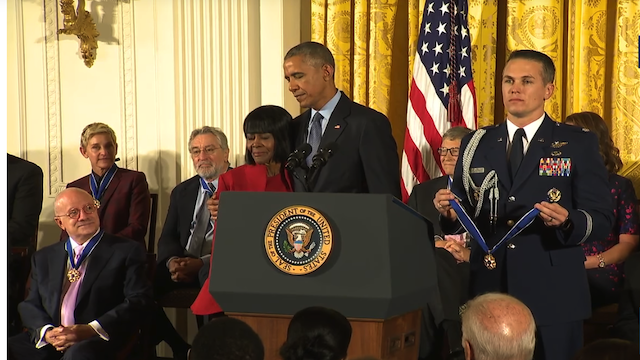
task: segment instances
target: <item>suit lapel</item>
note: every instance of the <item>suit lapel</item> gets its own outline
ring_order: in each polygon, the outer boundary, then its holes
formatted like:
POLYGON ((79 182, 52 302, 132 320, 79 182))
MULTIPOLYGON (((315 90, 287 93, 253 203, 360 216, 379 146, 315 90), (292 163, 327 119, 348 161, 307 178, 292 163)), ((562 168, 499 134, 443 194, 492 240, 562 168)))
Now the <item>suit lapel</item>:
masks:
POLYGON ((547 116, 545 118, 531 141, 514 180, 512 191, 518 191, 519 187, 523 186, 528 179, 536 175, 531 173, 537 172, 539 168, 539 161, 548 153, 548 149, 550 145, 553 134, 554 121, 547 116))
POLYGON ((499 181, 509 190, 512 186, 508 168, 507 153, 506 149, 509 141, 505 122, 499 126, 498 132, 490 132, 485 135, 492 133, 496 135, 490 137, 486 140, 490 146, 490 150, 484 154, 486 159, 491 165, 490 168, 495 170, 498 176, 499 181))
POLYGON ((342 133, 345 128, 347 127, 348 123, 345 119, 351 114, 351 100, 342 92, 341 96, 335 108, 330 117, 329 121, 321 139, 319 148, 322 148, 331 143, 336 141, 342 133))
POLYGON ((50 302, 52 302, 51 307, 53 314, 53 320, 57 325, 60 321, 60 311, 62 296, 62 289, 68 256, 65 247, 66 241, 58 243, 54 255, 48 258, 48 271, 49 289, 48 293, 51 294, 50 302))
POLYGON ((86 261, 88 261, 85 274, 80 287, 77 300, 78 304, 88 292, 102 270, 112 255, 113 251, 112 247, 108 246, 108 235, 104 233, 103 237, 95 247, 86 261))
POLYGON ((196 202, 199 190, 201 185, 200 184, 199 176, 197 175, 191 178, 192 181, 184 188, 184 192, 181 198, 185 200, 182 203, 183 210, 190 220, 193 216, 195 209, 196 202))
POLYGON ((113 196, 117 187, 118 187, 122 173, 121 169, 118 169, 114 175, 103 196, 100 200, 102 206, 101 207, 101 211, 105 211, 106 205, 113 196))

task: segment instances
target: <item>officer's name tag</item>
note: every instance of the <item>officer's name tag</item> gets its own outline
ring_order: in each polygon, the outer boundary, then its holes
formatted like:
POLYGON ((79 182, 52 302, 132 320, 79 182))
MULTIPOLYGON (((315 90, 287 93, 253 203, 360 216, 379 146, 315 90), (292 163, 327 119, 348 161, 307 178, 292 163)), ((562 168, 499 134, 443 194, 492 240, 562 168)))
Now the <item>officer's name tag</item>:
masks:
POLYGON ((558 158, 554 157, 552 158, 541 158, 539 166, 539 176, 570 176, 571 172, 571 158, 558 158))
POLYGON ((479 167, 477 168, 470 168, 469 172, 472 174, 483 174, 485 171, 484 167, 479 167))

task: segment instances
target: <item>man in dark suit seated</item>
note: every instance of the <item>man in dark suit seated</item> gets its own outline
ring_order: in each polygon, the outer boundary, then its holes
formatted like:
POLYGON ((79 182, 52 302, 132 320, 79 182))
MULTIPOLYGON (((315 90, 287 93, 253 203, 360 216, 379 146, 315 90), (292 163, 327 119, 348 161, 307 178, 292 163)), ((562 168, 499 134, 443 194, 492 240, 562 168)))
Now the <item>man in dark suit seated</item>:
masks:
POLYGON ((83 190, 74 188, 62 191, 55 199, 55 222, 70 235, 68 240, 44 248, 34 254, 32 261, 31 290, 27 299, 18 306, 23 322, 30 331, 9 338, 9 357, 16 360, 83 359, 114 359, 118 351, 122 349, 144 315, 146 307, 152 302, 151 287, 146 276, 146 257, 143 249, 131 240, 105 233, 100 227, 100 222, 92 196, 83 190))
MULTIPOLYGON (((229 149, 226 135, 218 128, 206 126, 192 131, 188 144, 194 167, 198 174, 176 186, 171 194, 169 208, 158 244, 158 264, 154 283, 155 297, 159 298, 171 291, 182 288, 193 288, 200 289, 208 277, 214 224, 206 204, 218 187, 218 177, 229 169, 229 149)), ((171 346, 175 359, 185 359, 189 346, 175 330, 161 308, 156 313, 156 324, 157 342, 165 341, 171 346)))
POLYGON ((392 134, 390 122, 384 114, 351 101, 343 92, 337 89, 334 81, 335 61, 329 49, 323 45, 315 42, 305 42, 290 49, 284 59, 284 68, 285 78, 289 84, 289 89, 301 106, 309 109, 293 120, 292 127, 295 148, 307 142, 313 147, 305 167, 311 166, 313 157, 320 149, 333 145, 333 154, 325 166, 309 173, 309 189, 304 182, 303 174, 295 183, 295 191, 304 191, 343 193, 367 193, 390 194, 400 199, 399 165, 396 144, 392 134))
POLYGON ((435 239, 428 239, 436 244, 435 255, 437 270, 438 284, 440 291, 440 299, 435 299, 431 299, 427 309, 423 309, 423 327, 421 332, 420 357, 424 359, 440 358, 445 336, 448 341, 451 359, 464 357, 461 341, 462 334, 460 317, 458 313, 458 307, 467 301, 467 292, 469 267, 467 262, 460 262, 456 265, 453 255, 444 249, 448 241, 459 241, 449 237, 456 237, 460 235, 448 235, 443 233, 439 225, 439 213, 432 202, 438 190, 447 188, 449 177, 453 176, 459 153, 461 139, 473 130, 464 127, 452 127, 442 135, 442 143, 438 151, 445 175, 432 179, 413 188, 407 204, 427 218, 433 224, 435 239), (438 316, 438 300, 442 303, 442 316, 438 316))
MULTIPOLYGON (((91 173, 68 184, 67 188, 74 187, 80 188, 91 194, 99 205, 98 213, 102 228, 108 233, 134 240, 145 246, 145 237, 149 224, 151 200, 145 173, 118 167, 115 163, 118 147, 114 130, 104 123, 91 123, 82 130, 80 152, 84 157, 89 159, 91 164, 91 173)), ((62 230, 61 241, 65 241, 68 235, 62 230)))
POLYGON ((640 338, 639 323, 640 293, 640 253, 634 252, 625 260, 625 286, 620 299, 618 310, 618 317, 616 322, 612 328, 611 333, 614 337, 634 342, 638 342, 640 338))
MULTIPOLYGON (((43 173, 41 168, 33 163, 11 155, 7 153, 7 211, 8 215, 7 230, 9 254, 8 301, 8 315, 9 335, 15 335, 21 331, 22 327, 17 310, 17 304, 24 299, 24 288, 25 280, 28 276, 26 266, 30 260, 19 254, 15 255, 9 250, 13 247, 32 247, 29 241, 35 237, 43 202, 43 173)), ((31 252, 37 250, 33 248, 31 252)))

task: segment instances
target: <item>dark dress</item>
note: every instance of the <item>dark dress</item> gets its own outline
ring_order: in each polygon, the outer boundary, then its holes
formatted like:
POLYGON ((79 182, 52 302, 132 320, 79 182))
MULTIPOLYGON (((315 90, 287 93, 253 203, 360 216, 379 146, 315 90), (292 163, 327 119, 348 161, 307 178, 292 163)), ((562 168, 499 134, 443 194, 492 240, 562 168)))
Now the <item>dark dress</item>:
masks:
MULTIPOLYGON (((637 206, 638 202, 632 182, 628 179, 616 174, 610 174, 609 181, 615 206, 614 210, 615 220, 613 227, 607 238, 583 244, 583 249, 586 256, 592 256, 606 251, 619 243, 620 234, 638 235, 639 231, 639 219, 637 206)), ((610 264, 603 268, 587 269, 588 278, 592 301, 592 308, 597 308, 618 302, 624 279, 624 264, 610 264)))

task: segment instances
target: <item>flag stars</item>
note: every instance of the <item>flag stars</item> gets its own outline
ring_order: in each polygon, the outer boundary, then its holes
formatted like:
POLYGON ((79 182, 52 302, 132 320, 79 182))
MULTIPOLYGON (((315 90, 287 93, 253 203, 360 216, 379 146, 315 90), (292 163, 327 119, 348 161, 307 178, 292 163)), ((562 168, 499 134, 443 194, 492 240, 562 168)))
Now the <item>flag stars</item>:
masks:
POLYGON ((433 65, 430 70, 432 71, 432 75, 436 75, 434 74, 439 73, 439 63, 435 63, 434 61, 433 65))
POLYGON ((463 47, 460 52, 461 58, 461 59, 465 59, 463 58, 470 56, 467 54, 468 48, 469 47, 463 47))
POLYGON ((468 30, 463 26, 462 25, 461 35, 463 40, 466 36, 468 36, 468 30))
POLYGON ((466 71, 465 67, 461 66, 460 65, 459 74, 459 75, 461 79, 465 77, 466 77, 465 71, 466 71))
POLYGON ((431 23, 425 23, 424 32, 425 36, 427 33, 431 33, 431 23))
POLYGON ((423 56, 427 51, 428 53, 428 43, 424 42, 421 48, 421 49, 423 56))
POLYGON ((445 11, 447 13, 449 13, 449 8, 448 10, 449 4, 444 2, 443 1, 441 8, 439 10, 443 13, 440 15, 444 15, 445 11))
POLYGON ((433 9, 434 4, 435 3, 431 2, 428 4, 427 15, 435 11, 433 9))
POLYGON ((441 35, 442 33, 446 33, 446 23, 444 23, 440 22, 438 27, 437 30, 439 34, 437 35, 441 35))
POLYGON ((442 54, 443 52, 442 50, 443 44, 440 44, 436 42, 436 44, 434 48, 432 49, 435 51, 435 55, 442 54))
POLYGON ((447 96, 449 92, 449 85, 445 83, 444 83, 442 88, 440 90, 443 94, 443 96, 447 96))
POLYGON ((445 72, 448 78, 449 76, 451 71, 450 66, 451 65, 447 65, 447 66, 444 71, 444 74, 445 72))

